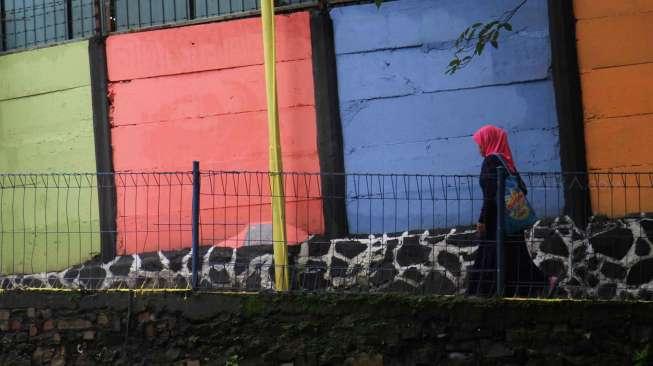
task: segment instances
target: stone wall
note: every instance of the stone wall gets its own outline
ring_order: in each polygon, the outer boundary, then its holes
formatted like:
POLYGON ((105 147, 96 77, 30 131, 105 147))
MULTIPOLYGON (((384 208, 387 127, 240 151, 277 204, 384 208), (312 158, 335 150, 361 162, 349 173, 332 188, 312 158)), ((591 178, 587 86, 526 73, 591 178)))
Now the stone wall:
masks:
POLYGON ((653 316, 650 303, 585 302, 476 301, 437 297, 416 297, 392 295, 263 295, 111 292, 91 294, 68 293, 6 292, 0 295, 0 364, 23 365, 345 365, 568 365, 628 365, 650 345, 653 316))
MULTIPOLYGON (((465 293, 467 276, 476 256, 477 245, 476 232, 470 228, 459 227, 448 229, 437 229, 415 232, 391 233, 330 239, 316 236, 299 245, 289 247, 289 271, 293 289, 304 291, 335 291, 425 293, 448 295, 465 293)), ((579 228, 567 217, 541 220, 524 235, 532 259, 546 274, 560 277, 562 281, 557 297, 567 298, 638 299, 650 300, 653 296, 653 257, 651 249, 653 236, 653 216, 640 215, 616 220, 594 217, 586 229, 579 228)), ((0 287, 5 289, 34 287, 43 288, 103 289, 122 288, 188 288, 191 274, 191 251, 163 251, 120 256, 108 263, 92 261, 57 272, 0 278, 0 287)), ((255 245, 236 248, 202 246, 200 254, 200 284, 201 289, 258 291, 274 289, 273 249, 271 245, 255 245)), ((515 266, 519 263, 506 263, 515 266)))

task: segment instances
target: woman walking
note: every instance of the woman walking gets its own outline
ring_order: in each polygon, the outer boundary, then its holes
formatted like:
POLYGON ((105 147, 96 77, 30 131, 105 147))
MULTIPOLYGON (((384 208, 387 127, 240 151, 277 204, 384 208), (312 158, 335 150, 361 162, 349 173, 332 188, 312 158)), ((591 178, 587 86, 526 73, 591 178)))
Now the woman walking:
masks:
MULTIPOLYGON (((527 189, 516 168, 508 142, 507 133, 502 129, 491 125, 487 125, 478 130, 473 136, 484 159, 480 177, 480 183, 483 194, 483 204, 477 228, 479 236, 479 245, 474 264, 468 275, 468 283, 467 294, 474 296, 492 296, 496 294, 497 288, 496 278, 497 212, 496 198, 497 190, 497 168, 503 165, 507 173, 518 177, 519 185, 522 191, 527 195, 527 189)), ((553 277, 547 278, 531 260, 522 233, 514 235, 505 235, 504 239, 505 247, 504 253, 505 285, 504 296, 511 297, 516 296, 520 297, 550 295, 556 286, 557 278, 553 277)))

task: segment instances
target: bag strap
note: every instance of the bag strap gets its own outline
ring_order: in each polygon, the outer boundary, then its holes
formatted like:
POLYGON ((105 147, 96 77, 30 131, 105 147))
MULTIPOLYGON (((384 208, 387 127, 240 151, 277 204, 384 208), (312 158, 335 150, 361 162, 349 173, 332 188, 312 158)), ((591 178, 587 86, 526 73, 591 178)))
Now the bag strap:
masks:
POLYGON ((509 168, 505 160, 502 155, 498 154, 490 154, 493 156, 497 157, 510 176, 514 177, 517 174, 513 174, 509 168))
POLYGON ((508 167, 506 162, 504 158, 499 154, 490 154, 497 157, 500 161, 508 173, 509 176, 518 179, 520 189, 524 191, 525 195, 526 194, 528 190, 522 178, 515 173, 513 174, 508 167))

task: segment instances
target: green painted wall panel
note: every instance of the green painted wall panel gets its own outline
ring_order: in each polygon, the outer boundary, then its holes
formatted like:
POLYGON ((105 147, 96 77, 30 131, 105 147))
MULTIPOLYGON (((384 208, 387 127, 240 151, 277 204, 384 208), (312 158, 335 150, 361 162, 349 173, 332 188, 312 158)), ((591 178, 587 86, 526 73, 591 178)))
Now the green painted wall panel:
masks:
POLYGON ((92 175, 52 175, 48 173, 92 173, 96 170, 88 50, 88 43, 85 41, 4 56, 0 57, 0 173, 40 173, 44 175, 0 175, 0 273, 34 273, 59 270, 90 258, 100 250, 96 177, 92 175))
POLYGON ((32 273, 59 270, 79 263, 100 252, 98 211, 97 206, 97 190, 94 175, 70 175, 66 176, 34 175, 6 176, 0 177, 0 223, 2 230, 0 237, 0 274, 32 273))
POLYGON ((90 69, 88 59, 88 41, 77 42, 12 54, 0 57, 0 100, 3 100, 67 89, 81 86, 90 85, 90 69))
POLYGON ((79 88, 10 100, 0 101, 0 166, 4 172, 95 172, 95 166, 90 85, 79 88))

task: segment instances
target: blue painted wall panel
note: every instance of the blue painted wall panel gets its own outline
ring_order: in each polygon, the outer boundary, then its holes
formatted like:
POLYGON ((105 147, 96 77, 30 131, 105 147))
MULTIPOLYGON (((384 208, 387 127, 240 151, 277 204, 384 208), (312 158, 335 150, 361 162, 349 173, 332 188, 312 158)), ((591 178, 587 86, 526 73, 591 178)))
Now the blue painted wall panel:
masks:
MULTIPOLYGON (((384 3, 378 10, 374 4, 348 6, 335 8, 331 12, 335 28, 336 54, 355 53, 383 49, 397 49, 412 46, 434 44, 446 49, 465 28, 478 21, 484 21, 501 16, 504 12, 518 4, 517 0, 398 0, 384 3)), ((544 0, 533 0, 528 2, 513 20, 514 29, 519 30, 522 36, 534 35, 543 32, 548 34, 547 6, 544 0)))
MULTIPOLYGON (((345 168, 348 173, 479 174, 481 159, 470 136, 480 126, 490 123, 506 128, 510 133, 511 144, 521 171, 555 172, 560 170, 558 131, 553 85, 549 71, 551 60, 546 0, 530 0, 512 21, 516 32, 504 36, 499 50, 489 49, 468 67, 451 76, 443 74, 452 56, 453 42, 460 32, 475 22, 496 18, 516 4, 515 0, 482 1, 478 0, 399 0, 383 4, 379 10, 372 4, 340 7, 330 11, 334 24, 338 72, 340 105, 344 140, 345 168)), ((368 191, 355 186, 361 181, 348 181, 348 216, 353 232, 380 232, 475 222, 480 204, 478 185, 475 178, 470 186, 440 182, 440 196, 423 202, 423 195, 430 192, 418 187, 418 182, 400 187, 390 182, 377 182, 377 189, 367 184, 368 191)), ((543 185, 530 195, 539 213, 554 214, 561 207, 559 182, 541 180, 532 185, 543 185)))
POLYGON ((457 89, 547 79, 550 65, 542 60, 550 60, 550 49, 547 38, 514 38, 508 39, 500 45, 501 49, 493 55, 487 54, 474 61, 473 65, 461 72, 451 76, 443 74, 452 57, 451 50, 437 50, 420 47, 409 47, 399 50, 383 50, 366 53, 359 53, 338 55, 338 74, 342 101, 398 96, 420 93, 427 93, 457 89))

